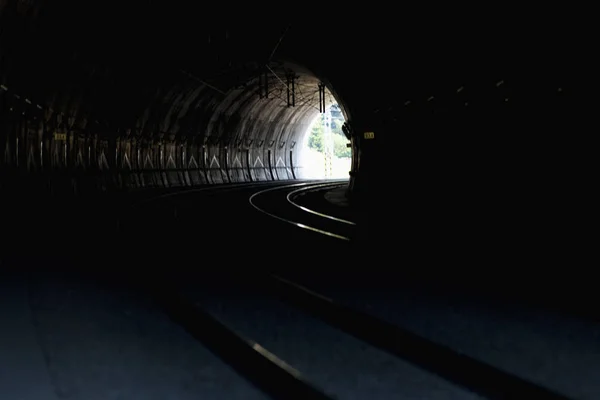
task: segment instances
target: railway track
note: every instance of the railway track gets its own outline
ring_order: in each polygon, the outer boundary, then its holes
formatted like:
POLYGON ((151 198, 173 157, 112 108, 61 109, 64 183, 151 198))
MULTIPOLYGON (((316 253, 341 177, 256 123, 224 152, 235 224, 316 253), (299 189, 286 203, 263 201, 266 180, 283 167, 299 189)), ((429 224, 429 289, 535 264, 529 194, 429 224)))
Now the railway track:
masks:
MULTIPOLYGON (((162 310, 175 325, 181 327, 195 340, 194 344, 211 352, 270 399, 388 399, 392 398, 463 399, 512 399, 516 398, 567 399, 564 395, 524 378, 415 333, 337 298, 283 274, 275 274, 267 268, 254 268, 248 263, 230 268, 222 267, 220 273, 208 274, 196 265, 175 273, 176 266, 172 266, 159 275, 148 274, 144 279, 130 275, 131 292, 150 299, 156 310, 162 310)), ((302 202, 304 193, 316 194, 340 186, 344 182, 302 182, 270 185, 242 185, 238 188, 207 189, 201 192, 240 191, 241 195, 237 200, 248 199, 246 189, 252 193, 249 198, 253 209, 260 208, 260 216, 314 236, 344 242, 351 241, 351 232, 357 225, 345 216, 326 214, 312 202, 302 202), (346 236, 342 239, 331 235, 346 236)), ((179 195, 169 194, 160 198, 168 204, 179 195)), ((189 191, 180 195, 189 195, 195 205, 193 193, 189 191)), ((87 287, 81 301, 90 297, 87 287)), ((48 303, 47 299, 40 299, 40 306, 48 303)), ((302 260, 311 259, 309 253, 302 260)), ((338 279, 345 279, 342 271, 338 279)), ((103 299, 98 304, 110 303, 103 299)))
MULTIPOLYGON (((255 276, 245 275, 241 282, 232 283, 242 293, 254 290, 254 295, 267 296, 266 304, 281 303, 278 307, 287 307, 324 323, 334 329, 339 336, 352 338, 412 366, 432 380, 441 379, 449 385, 447 390, 461 392, 464 398, 506 399, 515 398, 566 399, 567 397, 517 376, 465 355, 359 310, 345 305, 281 276, 260 273, 255 276)), ((171 288, 168 292, 162 292, 160 298, 171 318, 182 326, 272 398, 281 399, 322 399, 345 398, 319 379, 307 379, 307 371, 295 368, 295 363, 273 351, 258 338, 243 336, 251 331, 269 342, 269 333, 255 331, 246 327, 236 329, 235 319, 230 318, 217 307, 208 305, 214 311, 207 311, 203 302, 196 297, 197 291, 171 288)), ((300 203, 300 199, 307 194, 327 191, 345 185, 344 181, 328 182, 293 183, 259 190, 248 198, 254 208, 267 216, 312 234, 343 241, 352 241, 357 225, 353 220, 322 212, 316 207, 308 207, 300 203)), ((236 300, 244 303, 244 298, 240 297, 236 300)), ((298 358, 291 352, 288 357, 298 358)), ((405 365, 397 367, 401 371, 405 365)))
POLYGON ((352 241, 356 235, 357 224, 353 221, 318 211, 299 204, 297 199, 308 193, 317 192, 324 192, 338 187, 347 185, 347 181, 334 181, 336 182, 297 184, 293 184, 265 189, 252 194, 249 199, 250 204, 258 211, 270 217, 304 230, 320 235, 344 241, 352 241))
POLYGON ((208 294, 192 285, 172 286, 168 291, 161 285, 154 293, 171 319, 183 327, 200 342, 273 399, 354 399, 365 398, 369 390, 380 387, 380 393, 373 398, 413 398, 412 396, 435 399, 437 395, 427 394, 427 390, 444 391, 445 395, 438 398, 488 399, 537 398, 551 400, 567 399, 567 397, 432 341, 339 302, 282 277, 264 275, 234 279, 229 282, 220 282, 217 286, 221 288, 231 285, 229 289, 214 289, 208 294), (370 387, 352 389, 357 379, 378 383, 370 387), (407 382, 414 379, 429 383, 430 388, 412 386, 407 382), (307 362, 305 355, 309 352, 323 364, 307 362), (385 360, 387 368, 378 367, 374 359, 385 360), (338 371, 333 378, 327 373, 333 369, 338 371))

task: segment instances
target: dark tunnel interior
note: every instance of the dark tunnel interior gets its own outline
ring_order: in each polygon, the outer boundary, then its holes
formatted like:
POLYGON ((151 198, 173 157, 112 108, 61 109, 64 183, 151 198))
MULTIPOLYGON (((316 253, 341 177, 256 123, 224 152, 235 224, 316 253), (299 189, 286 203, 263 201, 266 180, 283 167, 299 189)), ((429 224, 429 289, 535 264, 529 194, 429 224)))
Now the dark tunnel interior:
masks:
MULTIPOLYGON (((3 338, 4 320, 15 349, 43 347, 45 358, 29 362, 49 373, 56 399, 128 398, 105 391, 113 384, 78 386, 59 372, 77 366, 97 379, 97 365, 111 365, 101 349, 123 361, 126 349, 150 366, 165 362, 147 375, 141 362, 135 370, 148 399, 178 387, 186 395, 246 387, 222 371, 234 371, 263 391, 255 393, 247 388, 220 398, 245 399, 301 399, 331 399, 301 380, 299 373, 266 350, 307 366, 308 375, 325 387, 352 364, 349 353, 363 354, 371 373, 390 367, 399 384, 378 398, 402 389, 403 398, 556 398, 567 392, 580 399, 600 398, 589 372, 599 363, 597 282, 592 278, 598 256, 595 250, 598 106, 594 26, 582 10, 570 15, 565 8, 417 4, 263 3, 65 0, 0 0, 0 390, 29 378, 4 380, 3 352, 13 354, 3 338), (341 180, 303 180, 302 144, 314 119, 337 103, 345 121, 339 135, 351 151, 350 170, 341 180), (198 341, 229 366, 223 370, 196 370, 198 341), (281 343, 287 331, 299 333, 297 354, 281 343), (269 296, 308 312, 300 316, 265 299, 269 296), (412 334, 380 321, 396 318, 413 327, 412 334), (78 342, 84 338, 111 337, 104 348, 78 342), (306 315, 323 320, 338 331, 317 328, 306 315), (184 363, 185 380, 164 365, 184 363), (22 311, 11 310, 9 297, 19 294, 22 311), (38 331, 30 337, 16 333, 19 324, 38 331), (342 331, 369 344, 338 340, 342 331), (271 328, 279 329, 269 341, 255 339, 271 328), (171 320, 168 324, 152 314, 158 306, 171 320), (391 354, 409 362, 401 368, 386 358, 391 354), (74 362, 79 351, 98 364, 74 362), (301 346, 311 339, 323 344, 324 350, 301 346), (423 378, 411 369, 415 366, 436 376, 423 378), (512 362, 529 351, 538 354, 524 361, 512 362), (326 217, 322 230, 307 225, 326 217), (171 322, 185 329, 187 337, 171 329, 171 322), (422 384, 440 378, 453 385, 422 384), (342 223, 337 234, 324 230, 342 223), (202 301, 211 312, 197 311, 202 301), (307 208, 312 215, 296 221, 307 208), (263 376, 256 364, 272 372, 263 376), (326 351, 338 352, 323 362, 326 351)), ((127 375, 124 361, 109 372, 127 375)), ((360 382, 382 383, 369 375, 360 382)))
POLYGON ((458 8, 433 14, 407 6, 395 12, 361 10, 360 18, 349 9, 347 19, 326 6, 306 17, 264 18, 258 10, 248 10, 247 18, 224 18, 228 9, 216 5, 200 14, 191 3, 172 6, 153 1, 132 3, 20 1, 0 2, 0 61, 2 145, 2 191, 7 210, 20 210, 7 219, 9 243, 35 229, 44 237, 57 230, 71 236, 77 229, 66 228, 68 219, 83 228, 85 218, 113 224, 111 213, 128 194, 198 185, 296 179, 298 143, 323 102, 340 104, 346 121, 345 132, 352 144, 353 162, 349 177, 349 195, 364 202, 373 245, 384 248, 396 240, 415 244, 429 241, 462 249, 462 243, 481 243, 482 237, 495 237, 487 242, 518 241, 531 248, 573 238, 573 221, 583 208, 565 204, 583 204, 590 198, 584 183, 590 158, 582 156, 592 110, 584 77, 591 65, 585 50, 589 36, 583 23, 567 32, 549 18, 533 21, 523 13, 496 11, 478 19, 458 8), (364 140, 364 132, 376 132, 377 140, 364 140), (401 224, 400 236, 388 234, 401 224))
POLYGON ((406 6, 401 13, 365 11, 360 19, 340 18, 327 7, 305 18, 261 19, 256 9, 245 18, 222 18, 228 10, 216 6, 200 18, 192 3, 176 7, 152 1, 110 6, 104 2, 5 1, 1 2, 0 68, 2 120, 2 190, 8 209, 21 210, 7 221, 14 241, 32 229, 70 233, 65 221, 90 227, 75 214, 113 224, 109 203, 118 204, 125 193, 198 185, 296 179, 297 144, 324 102, 341 104, 353 153, 349 195, 363 199, 372 228, 368 235, 382 249, 395 240, 424 243, 430 240, 443 247, 463 248, 461 243, 502 242, 527 242, 527 248, 573 238, 572 213, 578 213, 582 206, 563 214, 564 204, 585 203, 587 186, 582 184, 588 158, 579 156, 591 113, 585 85, 587 32, 555 28, 551 19, 532 25, 527 16, 500 12, 476 20, 459 10, 434 16, 406 6), (397 238, 387 233, 400 223, 404 227, 397 238), (364 140, 363 132, 376 132, 377 140, 364 140), (387 228, 379 225, 381 220, 393 221, 387 228))

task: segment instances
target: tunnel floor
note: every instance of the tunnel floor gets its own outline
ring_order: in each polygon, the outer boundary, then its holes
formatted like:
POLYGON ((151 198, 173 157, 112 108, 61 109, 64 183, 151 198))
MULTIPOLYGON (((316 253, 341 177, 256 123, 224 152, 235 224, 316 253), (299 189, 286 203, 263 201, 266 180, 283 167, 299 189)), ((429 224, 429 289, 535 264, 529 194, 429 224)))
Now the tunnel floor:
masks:
MULTIPOLYGON (((468 377, 460 380, 439 364, 439 358, 466 357, 465 369, 481 364, 491 368, 487 378, 497 383, 506 372, 511 376, 506 386, 545 398, 599 399, 600 393, 597 367, 600 363, 600 320, 589 313, 578 313, 584 299, 562 308, 552 301, 536 301, 549 293, 534 294, 528 282, 520 292, 514 284, 505 290, 492 288, 510 280, 492 279, 475 284, 467 280, 481 277, 483 273, 472 273, 416 263, 412 257, 404 257, 399 247, 385 253, 367 243, 338 241, 310 233, 257 212, 247 200, 252 193, 277 186, 270 185, 257 188, 193 191, 165 197, 156 202, 137 203, 136 211, 121 212, 113 237, 65 257, 55 253, 33 253, 3 258, 0 276, 0 316, 3 332, 0 342, 0 394, 7 399, 190 399, 194 398, 235 399, 297 398, 378 399, 400 398, 455 399, 499 398, 499 387, 481 388, 468 377), (336 323, 343 311, 319 314, 329 304, 346 306, 405 331, 432 344, 428 353, 403 357, 370 340, 360 337, 360 318, 343 328, 336 323), (257 355, 277 366, 277 371, 295 379, 287 386, 271 387, 277 379, 252 375, 257 355), (284 281, 311 291, 306 299, 284 281), (244 353, 244 344, 252 348, 253 354, 244 353), (184 303, 194 310, 183 312, 184 303), (286 391, 297 384, 296 393, 286 391)), ((297 202, 343 218, 361 220, 341 195, 342 185, 333 190, 311 192, 297 202)))

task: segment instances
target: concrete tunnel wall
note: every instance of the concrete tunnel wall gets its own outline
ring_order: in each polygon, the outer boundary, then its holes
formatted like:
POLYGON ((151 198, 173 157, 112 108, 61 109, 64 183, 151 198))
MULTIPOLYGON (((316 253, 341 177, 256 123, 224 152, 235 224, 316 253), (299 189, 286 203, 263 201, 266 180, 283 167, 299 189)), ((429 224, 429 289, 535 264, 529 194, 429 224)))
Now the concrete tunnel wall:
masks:
MULTIPOLYGON (((268 63, 270 71, 251 57, 256 49, 247 47, 256 42, 256 37, 240 38, 228 58, 223 55, 224 37, 198 43, 200 66, 190 68, 176 43, 160 40, 162 32, 151 30, 148 37, 141 34, 123 35, 118 42, 108 40, 100 28, 109 28, 125 34, 128 22, 136 16, 116 13, 116 22, 108 25, 101 20, 113 11, 107 7, 87 9, 93 2, 83 4, 82 17, 74 20, 61 2, 0 0, 0 189, 3 243, 0 258, 14 252, 20 256, 70 253, 79 248, 84 253, 115 244, 120 239, 120 217, 130 202, 159 189, 197 185, 293 179, 301 166, 295 163, 303 136, 318 111, 318 85, 321 79, 299 64, 274 57, 268 63), (294 106, 288 106, 286 80, 289 73, 295 76, 296 97, 294 106), (264 91, 264 74, 268 79, 268 96, 264 91)), ((328 90, 326 106, 335 101, 328 90)), ((156 231, 157 241, 161 240, 162 232, 156 231)), ((198 36, 206 39, 207 29, 198 36)))
MULTIPOLYGON (((166 187, 224 183, 294 179, 300 166, 296 164, 297 146, 318 110, 315 97, 320 80, 309 71, 289 62, 275 62, 268 72, 269 95, 260 95, 261 71, 257 65, 245 64, 234 80, 217 78, 208 83, 185 71, 165 69, 163 64, 154 65, 147 59, 126 58, 108 65, 101 57, 106 48, 94 56, 65 44, 54 53, 43 40, 46 33, 56 39, 57 33, 52 31, 52 12, 44 13, 45 2, 2 1, 0 15, 3 30, 1 39, 0 102, 1 156, 5 186, 9 175, 19 175, 20 180, 27 178, 22 174, 44 174, 51 184, 55 178, 71 177, 71 186, 74 191, 95 187, 101 190, 112 188, 166 187), (296 74, 295 84, 304 94, 297 92, 295 106, 288 107, 283 79, 290 73, 296 74)), ((326 98, 328 105, 333 101, 330 93, 326 98)))

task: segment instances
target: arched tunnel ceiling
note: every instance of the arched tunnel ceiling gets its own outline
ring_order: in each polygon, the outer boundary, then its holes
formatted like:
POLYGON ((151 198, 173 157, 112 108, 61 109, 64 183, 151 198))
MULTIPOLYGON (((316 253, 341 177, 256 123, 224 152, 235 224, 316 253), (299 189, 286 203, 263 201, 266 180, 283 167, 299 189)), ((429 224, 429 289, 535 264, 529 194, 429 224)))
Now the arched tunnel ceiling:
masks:
MULTIPOLYGON (((206 144, 224 146, 243 143, 293 145, 306 131, 308 124, 319 111, 319 79, 308 69, 279 56, 271 57, 279 32, 246 31, 239 26, 231 28, 193 25, 194 29, 152 7, 137 14, 111 13, 106 9, 65 3, 4 1, 2 5, 2 59, 1 82, 10 92, 41 106, 47 120, 59 115, 67 116, 75 128, 92 130, 102 135, 132 135, 161 139, 186 138, 206 144), (288 91, 288 78, 293 80, 294 90, 288 91)), ((327 89, 324 97, 326 105, 336 101, 327 89)))
POLYGON ((408 100, 421 101, 464 85, 475 87, 483 82, 489 84, 519 69, 522 79, 545 79, 558 70, 556 62, 547 64, 542 72, 537 68, 559 50, 573 45, 565 35, 536 30, 536 34, 524 36, 512 25, 514 39, 506 36, 507 20, 488 17, 476 23, 466 23, 468 17, 417 18, 414 10, 403 9, 404 13, 378 10, 357 20, 344 19, 342 11, 332 14, 315 9, 312 17, 291 19, 282 11, 265 11, 262 16, 222 19, 234 9, 196 10, 192 4, 140 1, 123 4, 89 1, 1 0, 0 5, 1 47, 0 80, 4 86, 55 114, 62 113, 74 119, 77 127, 121 134, 125 131, 150 137, 186 136, 222 145, 241 140, 295 142, 305 129, 307 122, 319 109, 317 84, 322 81, 328 84, 328 103, 335 96, 350 119, 362 125, 378 125, 382 109, 392 114, 408 100), (290 72, 296 77, 296 102, 294 107, 287 106, 286 77, 290 72), (268 74, 269 96, 262 99, 259 76, 268 74), (282 18, 267 18, 269 12, 282 18))

